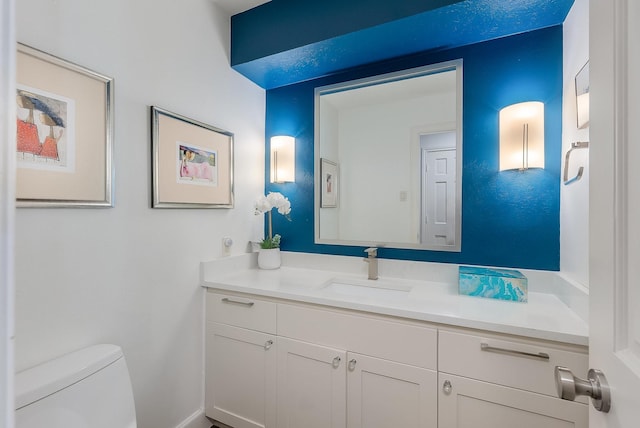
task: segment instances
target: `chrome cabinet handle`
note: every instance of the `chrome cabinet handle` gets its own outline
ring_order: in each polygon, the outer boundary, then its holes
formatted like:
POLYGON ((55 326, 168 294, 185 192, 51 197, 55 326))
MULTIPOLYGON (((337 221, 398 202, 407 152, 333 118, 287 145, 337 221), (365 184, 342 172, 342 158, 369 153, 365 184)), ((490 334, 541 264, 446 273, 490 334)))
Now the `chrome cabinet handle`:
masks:
POLYGON ((591 397, 592 403, 596 410, 606 413, 609 412, 611 405, 611 395, 609 386, 606 378, 600 370, 590 369, 586 380, 574 376, 571 370, 565 367, 555 366, 555 378, 558 396, 565 400, 574 401, 576 396, 583 395, 591 397))
POLYGON ((445 380, 443 384, 443 392, 448 395, 452 392, 452 385, 450 381, 449 380, 445 380))
POLYGON ((494 347, 491 346, 486 343, 481 343, 481 349, 482 351, 498 353, 506 354, 520 357, 533 358, 548 361, 550 358, 549 354, 541 352, 537 353, 532 353, 504 348, 494 347))
POLYGON ((232 304, 249 307, 255 306, 253 305, 256 303, 252 302, 244 302, 230 299, 225 297, 221 300, 223 303, 232 304))
POLYGON ((264 347, 265 350, 269 350, 271 348, 273 344, 273 340, 269 340, 265 342, 264 347))
POLYGON ((351 359, 349 362, 348 367, 349 371, 354 371, 355 369, 356 363, 357 363, 356 359, 351 359))
POLYGON ((341 360, 342 359, 338 356, 337 356, 333 359, 332 364, 332 365, 334 368, 338 368, 340 364, 341 360))

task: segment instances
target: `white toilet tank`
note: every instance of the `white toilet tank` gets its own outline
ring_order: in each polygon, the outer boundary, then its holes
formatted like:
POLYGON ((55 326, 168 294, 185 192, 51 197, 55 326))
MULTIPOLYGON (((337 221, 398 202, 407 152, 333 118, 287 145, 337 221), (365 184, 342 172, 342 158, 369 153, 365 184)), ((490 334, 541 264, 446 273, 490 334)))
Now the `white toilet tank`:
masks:
POLYGON ((16 428, 136 428, 136 419, 133 395, 128 370, 124 356, 120 347, 114 345, 102 344, 80 350, 18 373, 15 378, 16 428))

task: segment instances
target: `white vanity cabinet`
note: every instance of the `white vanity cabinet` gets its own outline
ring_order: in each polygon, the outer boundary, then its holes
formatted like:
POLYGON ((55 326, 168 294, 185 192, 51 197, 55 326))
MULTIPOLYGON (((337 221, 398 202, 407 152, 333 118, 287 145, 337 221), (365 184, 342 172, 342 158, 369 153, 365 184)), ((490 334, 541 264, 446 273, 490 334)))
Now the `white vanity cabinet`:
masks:
POLYGON ((353 353, 347 355, 348 385, 348 396, 347 427, 355 428, 420 427, 418 428, 437 427, 437 392, 435 386, 437 379, 436 371, 353 353))
POLYGON ((420 428, 435 427, 437 423, 436 408, 437 395, 435 386, 437 381, 435 371, 416 367, 352 352, 280 337, 278 353, 278 428, 304 428, 386 428, 394 426, 410 428, 420 428))
POLYGON ((260 427, 273 428, 384 428, 396 426, 406 428, 499 428, 506 427, 529 428, 586 428, 588 424, 588 405, 585 399, 574 402, 559 400, 556 395, 553 371, 556 365, 566 366, 576 373, 587 373, 588 360, 586 347, 469 329, 286 300, 257 298, 249 294, 227 295, 210 289, 207 293, 206 394, 206 415, 236 428, 260 427))
POLYGON ((279 428, 344 428, 346 420, 346 351, 286 338, 279 338, 278 357, 278 372, 277 376, 278 412, 277 419, 279 428))
POLYGON ((437 424, 437 377, 436 368, 437 330, 411 323, 305 306, 278 304, 278 428, 344 428, 384 428, 395 426, 406 428, 435 428, 437 424))
POLYGON ((577 372, 586 372, 588 361, 586 349, 561 345, 553 345, 542 341, 510 339, 495 335, 478 335, 452 331, 440 330, 439 335, 439 395, 438 400, 439 428, 481 428, 507 427, 530 428, 588 428, 588 408, 586 402, 571 402, 558 399, 555 392, 554 373, 555 366, 566 366, 577 372))
POLYGON ((207 416, 236 428, 270 428, 276 426, 276 397, 277 341, 275 333, 276 325, 276 304, 262 300, 207 292, 206 308, 205 412, 207 416))

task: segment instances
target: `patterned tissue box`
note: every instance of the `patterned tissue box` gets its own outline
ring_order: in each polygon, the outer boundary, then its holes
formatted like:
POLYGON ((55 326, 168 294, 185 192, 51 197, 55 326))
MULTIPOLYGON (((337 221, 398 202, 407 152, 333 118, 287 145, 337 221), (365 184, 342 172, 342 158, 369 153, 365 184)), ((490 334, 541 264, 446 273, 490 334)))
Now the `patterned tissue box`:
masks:
POLYGON ((512 301, 523 302, 527 302, 528 298, 528 285, 527 278, 520 272, 516 270, 502 269, 494 269, 474 267, 459 266, 459 294, 512 301))

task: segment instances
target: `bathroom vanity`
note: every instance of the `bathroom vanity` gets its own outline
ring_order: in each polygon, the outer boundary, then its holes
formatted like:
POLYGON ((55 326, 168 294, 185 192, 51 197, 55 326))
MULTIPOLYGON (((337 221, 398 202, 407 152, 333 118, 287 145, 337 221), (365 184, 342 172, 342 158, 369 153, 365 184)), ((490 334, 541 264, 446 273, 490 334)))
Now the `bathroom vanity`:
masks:
POLYGON ((457 295, 456 266, 380 260, 381 276, 378 281, 368 281, 358 258, 330 256, 289 255, 284 257, 284 267, 274 271, 257 270, 253 254, 202 264, 202 284, 206 289, 206 415, 234 427, 442 427, 588 427, 588 401, 569 402, 557 399, 554 378, 554 366, 565 366, 579 373, 588 371, 587 324, 580 316, 580 292, 551 283, 561 296, 545 292, 544 279, 554 282, 553 273, 529 272, 533 279, 528 304, 457 295))

